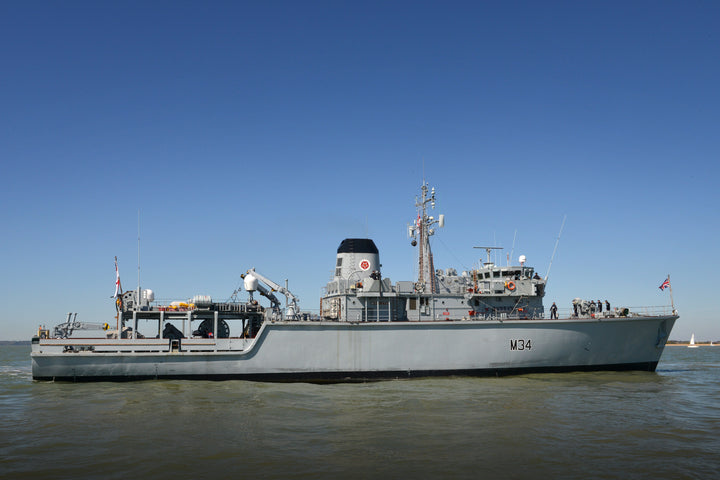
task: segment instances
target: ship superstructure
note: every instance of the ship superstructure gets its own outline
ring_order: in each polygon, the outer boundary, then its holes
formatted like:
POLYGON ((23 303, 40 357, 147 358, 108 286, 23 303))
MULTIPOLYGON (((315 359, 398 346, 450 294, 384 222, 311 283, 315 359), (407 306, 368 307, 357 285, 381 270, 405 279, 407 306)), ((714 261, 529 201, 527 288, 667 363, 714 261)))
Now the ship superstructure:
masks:
POLYGON ((429 192, 427 184, 423 184, 420 198, 415 202, 418 209, 417 219, 408 227, 412 245, 418 248, 418 277, 416 281, 400 281, 393 285, 389 278, 382 278, 378 248, 371 239, 345 239, 338 249, 334 278, 327 285, 321 303, 321 318, 326 320, 359 322, 376 321, 407 321, 540 319, 544 317, 543 297, 545 293, 545 282, 532 268, 524 265, 525 256, 520 257, 521 265, 501 267, 492 262, 490 252, 494 247, 484 247, 488 253, 487 261, 476 269, 459 273, 453 268, 435 270, 429 238, 434 234, 434 226, 444 227, 444 214, 436 219, 427 212, 435 203, 435 189, 429 192))

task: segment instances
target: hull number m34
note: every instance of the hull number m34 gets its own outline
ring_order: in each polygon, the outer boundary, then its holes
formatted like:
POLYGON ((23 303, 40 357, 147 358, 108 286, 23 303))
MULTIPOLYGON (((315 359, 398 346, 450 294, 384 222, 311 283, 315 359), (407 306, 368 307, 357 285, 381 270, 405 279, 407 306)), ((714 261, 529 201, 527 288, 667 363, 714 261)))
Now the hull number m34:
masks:
POLYGON ((532 343, 531 339, 510 339, 510 350, 515 351, 532 350, 532 343))

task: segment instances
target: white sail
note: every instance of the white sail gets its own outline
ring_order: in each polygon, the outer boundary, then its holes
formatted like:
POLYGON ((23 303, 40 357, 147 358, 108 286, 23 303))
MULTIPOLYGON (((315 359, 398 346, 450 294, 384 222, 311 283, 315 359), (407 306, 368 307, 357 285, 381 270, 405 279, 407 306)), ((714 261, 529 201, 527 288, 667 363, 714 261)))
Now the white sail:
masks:
POLYGON ((695 343, 695 341, 694 332, 691 336, 690 342, 688 346, 690 348, 695 348, 699 346, 695 343))

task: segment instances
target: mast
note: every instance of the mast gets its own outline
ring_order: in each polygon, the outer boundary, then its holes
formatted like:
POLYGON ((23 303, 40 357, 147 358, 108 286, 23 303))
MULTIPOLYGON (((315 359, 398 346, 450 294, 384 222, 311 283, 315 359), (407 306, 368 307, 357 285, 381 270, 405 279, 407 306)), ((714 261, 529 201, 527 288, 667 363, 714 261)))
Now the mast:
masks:
POLYGON ((422 293, 437 293, 437 285, 432 252, 430 246, 429 237, 434 234, 433 224, 439 224, 440 228, 444 226, 444 215, 439 215, 438 221, 428 214, 428 203, 433 210, 435 206, 435 190, 433 187, 428 193, 428 184, 424 181, 421 190, 421 197, 416 199, 416 206, 418 210, 418 215, 414 225, 410 226, 409 231, 413 238, 412 245, 414 246, 419 244, 418 255, 418 279, 419 291, 422 293))
POLYGON ((673 296, 672 292, 672 288, 670 280, 670 274, 668 274, 667 278, 671 302, 672 314, 676 314, 676 309, 675 311, 673 296))
POLYGON ((115 295, 114 295, 116 310, 116 314, 117 332, 121 331, 120 319, 122 314, 122 310, 120 307, 122 304, 122 300, 121 300, 123 292, 122 291, 117 260, 117 256, 115 256, 116 283, 115 295))

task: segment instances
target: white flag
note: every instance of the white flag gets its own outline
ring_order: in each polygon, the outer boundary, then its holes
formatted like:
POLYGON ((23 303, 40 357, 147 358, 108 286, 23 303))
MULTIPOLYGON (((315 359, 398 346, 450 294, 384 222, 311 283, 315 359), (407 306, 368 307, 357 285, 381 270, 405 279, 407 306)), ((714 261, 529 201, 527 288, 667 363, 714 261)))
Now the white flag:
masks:
POLYGON ((115 292, 113 296, 110 298, 116 298, 120 295, 122 294, 122 290, 121 285, 117 261, 117 257, 115 257, 116 278, 115 287, 115 292))

